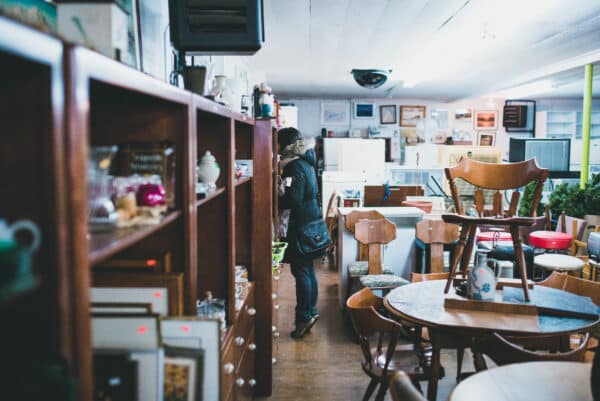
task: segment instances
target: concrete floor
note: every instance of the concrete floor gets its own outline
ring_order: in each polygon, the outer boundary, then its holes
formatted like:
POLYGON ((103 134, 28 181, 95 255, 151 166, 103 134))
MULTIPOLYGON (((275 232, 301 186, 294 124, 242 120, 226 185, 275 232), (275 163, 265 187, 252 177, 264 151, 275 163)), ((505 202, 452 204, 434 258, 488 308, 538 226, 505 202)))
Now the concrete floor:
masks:
MULTIPOLYGON (((317 264, 316 268, 319 284, 319 297, 318 308, 321 317, 310 333, 301 340, 293 340, 289 335, 293 328, 295 300, 295 281, 288 268, 284 268, 280 284, 280 309, 278 327, 281 333, 278 343, 277 362, 274 366, 273 379, 273 392, 271 398, 258 398, 258 400, 289 401, 304 400, 349 401, 361 400, 369 380, 361 368, 362 355, 358 344, 353 341, 350 328, 338 306, 337 297, 337 272, 331 271, 326 265, 317 264)), ((455 383, 456 361, 456 352, 443 350, 442 355, 442 362, 447 376, 439 382, 437 401, 446 400, 455 383)), ((463 371, 473 371, 471 354, 466 350, 463 371)), ((427 383, 422 383, 423 390, 426 394, 427 383)), ((386 401, 391 400, 388 392, 386 401)))

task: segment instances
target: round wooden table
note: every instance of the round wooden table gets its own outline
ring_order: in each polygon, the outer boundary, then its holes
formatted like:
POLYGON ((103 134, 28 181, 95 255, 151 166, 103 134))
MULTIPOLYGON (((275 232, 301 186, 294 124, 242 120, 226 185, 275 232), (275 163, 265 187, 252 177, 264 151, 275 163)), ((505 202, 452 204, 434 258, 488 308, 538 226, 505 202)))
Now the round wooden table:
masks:
POLYGON ((593 401, 590 378, 591 372, 591 364, 574 362, 530 362, 502 366, 480 372, 460 382, 450 395, 448 401, 529 401, 533 400, 556 401, 593 401))
MULTIPOLYGON (((401 321, 415 325, 428 327, 433 350, 432 359, 432 373, 429 381, 427 398, 432 401, 436 400, 437 390, 437 384, 440 368, 440 351, 444 336, 456 336, 465 338, 493 332, 503 335, 518 335, 522 336, 547 334, 552 335, 567 335, 579 332, 588 332, 600 324, 600 320, 587 320, 578 318, 536 315, 503 314, 499 313, 461 309, 445 309, 444 304, 445 296, 444 292, 445 280, 436 280, 408 284, 397 288, 389 292, 384 299, 384 304, 387 310, 401 321)), ((540 286, 536 286, 530 293, 532 300, 550 299, 559 304, 563 304, 575 302, 574 294, 551 288, 540 286)), ((600 309, 596 306, 596 312, 600 309)), ((530 378, 535 381, 534 376, 530 378)))

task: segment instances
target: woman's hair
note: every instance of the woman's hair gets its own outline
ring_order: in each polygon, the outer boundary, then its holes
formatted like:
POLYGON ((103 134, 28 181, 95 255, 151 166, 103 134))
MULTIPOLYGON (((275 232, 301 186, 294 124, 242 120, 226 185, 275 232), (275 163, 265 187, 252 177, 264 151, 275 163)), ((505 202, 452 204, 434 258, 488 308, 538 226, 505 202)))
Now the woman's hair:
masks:
POLYGON ((284 128, 278 131, 278 143, 280 152, 284 150, 288 145, 295 143, 298 139, 302 137, 300 131, 292 127, 287 127, 289 128, 284 128))

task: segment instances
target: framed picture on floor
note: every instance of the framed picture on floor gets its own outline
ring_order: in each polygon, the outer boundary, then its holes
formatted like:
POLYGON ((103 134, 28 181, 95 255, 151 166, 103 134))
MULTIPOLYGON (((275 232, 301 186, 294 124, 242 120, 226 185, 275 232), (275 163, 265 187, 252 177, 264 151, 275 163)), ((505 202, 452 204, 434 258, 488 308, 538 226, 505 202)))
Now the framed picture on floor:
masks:
POLYGON ((498 128, 498 110, 479 110, 475 112, 474 129, 495 130, 498 128))
POLYGON ((200 349, 165 346, 164 371, 164 401, 202 401, 203 387, 203 380, 204 350, 200 349))
POLYGON ((477 145, 480 146, 495 146, 496 132, 484 131, 479 131, 477 137, 477 145))

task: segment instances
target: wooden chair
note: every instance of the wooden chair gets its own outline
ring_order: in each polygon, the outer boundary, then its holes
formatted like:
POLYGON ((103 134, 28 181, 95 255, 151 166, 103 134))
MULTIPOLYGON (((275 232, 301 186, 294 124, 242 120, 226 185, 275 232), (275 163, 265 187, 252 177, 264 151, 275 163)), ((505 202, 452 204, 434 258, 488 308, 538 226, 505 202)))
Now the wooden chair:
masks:
POLYGON ((338 208, 341 207, 341 203, 342 197, 340 193, 336 191, 334 191, 329 199, 327 208, 324 212, 325 220, 330 237, 332 241, 330 252, 328 252, 329 263, 329 267, 335 269, 336 266, 335 261, 335 251, 338 241, 338 215, 339 213, 338 208))
POLYGON ((413 344, 409 344, 398 346, 397 341, 402 331, 402 326, 398 323, 381 315, 378 311, 383 309, 383 300, 375 295, 370 289, 364 288, 354 294, 347 300, 346 305, 361 347, 363 355, 362 367, 364 372, 371 378, 370 382, 363 397, 363 401, 368 400, 374 392, 379 383, 379 389, 376 397, 377 401, 383 400, 388 387, 391 375, 400 370, 404 371, 415 385, 419 387, 419 381, 428 380, 430 372, 430 362, 415 350, 413 344), (376 338, 376 346, 370 342, 376 338))
POLYGON ((447 224, 440 220, 426 219, 416 223, 415 243, 416 249, 420 251, 416 253, 417 262, 416 267, 417 271, 422 271, 422 249, 424 249, 426 261, 425 268, 425 273, 436 273, 443 272, 444 268, 443 259, 443 254, 445 250, 449 250, 452 257, 458 235, 458 226, 454 224, 447 224))
POLYGON ((529 301, 525 263, 519 231, 520 227, 531 226, 536 221, 532 218, 522 217, 514 217, 516 213, 520 195, 518 191, 513 192, 508 210, 504 210, 503 203, 503 195, 500 191, 520 188, 532 181, 537 181, 531 209, 535 214, 544 183, 548 175, 548 170, 538 167, 534 158, 524 162, 503 164, 483 163, 464 157, 456 166, 444 169, 446 174, 458 214, 445 214, 441 216, 446 223, 460 224, 461 232, 445 289, 447 294, 460 261, 460 270, 466 275, 475 237, 477 226, 488 226, 503 227, 511 233, 516 259, 521 278, 525 301, 529 301), (461 179, 477 187, 474 193, 475 209, 478 216, 467 216, 458 191, 457 179, 461 179), (484 217, 484 195, 482 189, 495 190, 492 198, 491 217, 484 217))
MULTIPOLYGON (((362 276, 369 274, 369 247, 358 242, 358 251, 357 260, 349 263, 347 267, 348 279, 346 294, 346 299, 351 295, 355 284, 356 280, 362 276)), ((356 223, 361 220, 384 220, 385 218, 382 214, 375 210, 365 211, 354 210, 347 215, 345 219, 345 228, 354 235, 356 223)), ((392 270, 383 263, 382 268, 383 273, 388 274, 392 274, 392 270)))
MULTIPOLYGON (((568 255, 560 253, 545 253, 534 258, 534 266, 547 271, 579 272, 582 277, 583 269, 587 261, 587 257, 581 258, 577 256, 579 252, 587 248, 587 243, 582 241, 587 225, 585 220, 567 216, 563 212, 559 217, 558 223, 555 231, 535 231, 529 234, 529 240, 530 244, 538 249, 544 249, 548 251, 566 252, 568 255)), ((549 222, 549 212, 547 208, 546 215, 549 222)))
MULTIPOLYGON (((541 361, 568 361, 583 362, 589 339, 589 333, 582 334, 582 340, 577 348, 566 352, 544 353, 531 351, 520 346, 512 342, 496 333, 477 337, 473 339, 472 349, 474 356, 475 367, 478 372, 487 368, 485 361, 481 355, 484 354, 491 358, 498 366, 514 363, 541 361)), ((543 340, 544 336, 539 338, 543 340)))
POLYGON ((418 390, 413 384, 411 380, 409 375, 402 371, 398 371, 393 374, 389 382, 390 393, 392 397, 392 401, 428 401, 418 390))
MULTIPOLYGON (((458 336, 448 333, 441 338, 442 343, 441 348, 446 349, 456 349, 457 353, 457 371, 456 380, 458 383, 461 379, 462 369, 462 364, 464 356, 464 350, 470 347, 470 338, 466 338, 463 336, 458 336)), ((449 273, 437 273, 421 274, 412 272, 411 277, 411 282, 419 282, 431 280, 447 280, 449 273)), ((426 328, 415 326, 414 329, 414 335, 419 338, 424 342, 429 342, 429 336, 426 328)))
POLYGON ((392 274, 383 272, 382 263, 382 245, 387 244, 396 238, 396 225, 387 219, 379 220, 368 220, 364 219, 355 224, 355 238, 362 244, 368 246, 368 274, 359 277, 360 284, 365 287, 375 290, 389 290, 408 283, 409 282, 401 277, 392 274))

